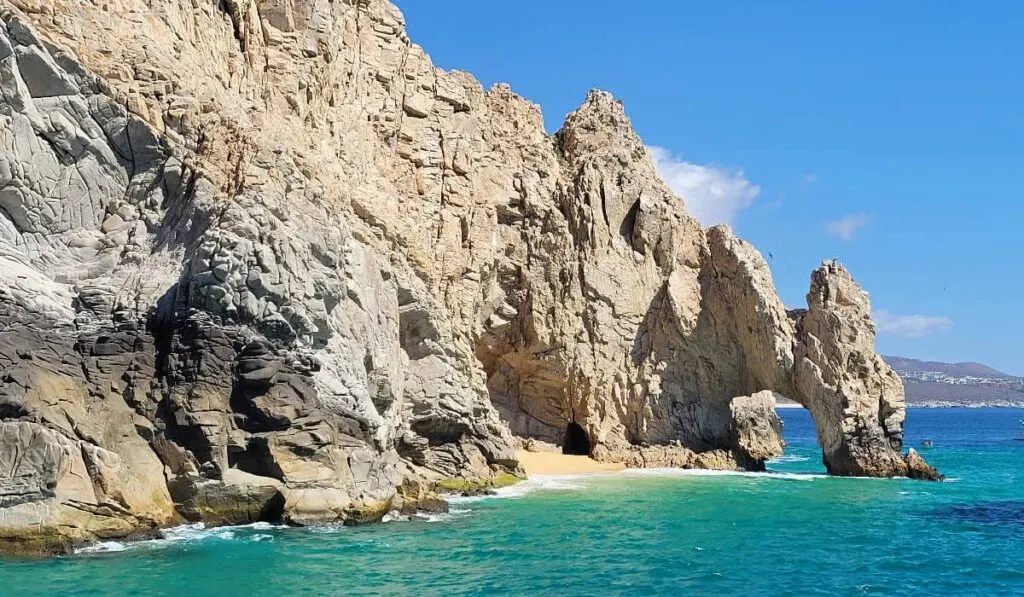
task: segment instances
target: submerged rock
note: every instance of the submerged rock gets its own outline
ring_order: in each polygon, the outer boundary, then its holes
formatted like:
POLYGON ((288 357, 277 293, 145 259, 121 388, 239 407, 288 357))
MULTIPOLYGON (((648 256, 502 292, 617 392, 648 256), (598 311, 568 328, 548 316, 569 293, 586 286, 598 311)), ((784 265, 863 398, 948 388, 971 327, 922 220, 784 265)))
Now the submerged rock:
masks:
POLYGON ((403 484, 448 479, 501 480, 518 472, 513 435, 563 447, 571 428, 573 449, 636 466, 758 467, 776 450, 777 428, 767 403, 736 399, 771 390, 803 403, 814 416, 830 473, 900 476, 925 468, 899 456, 904 411, 902 385, 876 354, 867 297, 837 263, 815 272, 807 310, 791 319, 777 297, 765 259, 725 227, 704 230, 660 178, 620 104, 608 93, 592 91, 555 136, 546 135, 538 108, 502 85, 486 91, 466 73, 441 71, 406 35, 402 15, 387 1, 182 3, 174 0, 112 0, 101 4, 35 0, 0 1, 0 476, 0 550, 30 545, 37 551, 100 538, 129 537, 187 518, 229 523, 274 517, 297 524, 374 522, 399 503, 403 484))
POLYGON ((449 506, 442 496, 433 490, 430 484, 420 482, 416 480, 407 480, 398 490, 398 502, 396 506, 401 514, 428 513, 441 513, 448 512, 449 506))
POLYGON ((1006 501, 988 501, 977 503, 956 504, 936 508, 928 514, 943 521, 950 520, 996 525, 1005 528, 1009 525, 1019 526, 1024 525, 1024 501, 1016 500, 1008 500, 1006 501))
POLYGON ((915 449, 910 448, 904 458, 907 469, 906 476, 912 479, 928 480, 933 481, 941 481, 946 478, 934 467, 928 464, 919 454, 915 449))

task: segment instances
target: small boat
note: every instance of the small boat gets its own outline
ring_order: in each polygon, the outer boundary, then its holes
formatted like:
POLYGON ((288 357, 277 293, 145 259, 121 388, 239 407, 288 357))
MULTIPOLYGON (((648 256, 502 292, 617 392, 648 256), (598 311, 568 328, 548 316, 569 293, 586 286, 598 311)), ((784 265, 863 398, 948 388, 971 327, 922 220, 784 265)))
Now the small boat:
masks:
POLYGON ((930 448, 934 447, 934 443, 933 440, 929 439, 923 439, 921 443, 921 447, 924 448, 930 448))

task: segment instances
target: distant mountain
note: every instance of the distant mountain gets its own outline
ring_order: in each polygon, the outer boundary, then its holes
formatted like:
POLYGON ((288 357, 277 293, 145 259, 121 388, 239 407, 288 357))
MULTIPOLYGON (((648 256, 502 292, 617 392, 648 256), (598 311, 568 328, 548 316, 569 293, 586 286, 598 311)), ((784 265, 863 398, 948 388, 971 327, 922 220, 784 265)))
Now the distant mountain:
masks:
POLYGON ((1013 377, 981 363, 973 362, 946 363, 940 362, 924 361, 908 358, 883 355, 883 359, 894 369, 899 370, 936 372, 958 377, 1003 378, 1009 378, 1013 377))
POLYGON ((1024 405, 1024 378, 1012 376, 980 363, 971 362, 955 363, 932 362, 893 356, 882 356, 885 360, 903 379, 908 403, 920 405, 1024 405))

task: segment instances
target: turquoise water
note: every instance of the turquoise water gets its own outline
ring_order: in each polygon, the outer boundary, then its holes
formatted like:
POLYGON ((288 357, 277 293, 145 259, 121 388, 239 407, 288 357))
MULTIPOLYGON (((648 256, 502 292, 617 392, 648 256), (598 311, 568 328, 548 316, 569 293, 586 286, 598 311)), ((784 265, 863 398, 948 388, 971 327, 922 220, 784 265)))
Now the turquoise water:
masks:
POLYGON ((803 410, 783 410, 788 454, 770 466, 775 474, 719 474, 649 471, 602 476, 548 478, 517 485, 501 497, 456 503, 450 515, 357 528, 289 529, 263 526, 229 529, 179 529, 163 540, 127 546, 108 544, 103 550, 43 561, 0 561, 0 594, 142 595, 385 594, 450 595, 538 594, 705 595, 951 595, 1024 594, 1024 442, 1014 441, 1024 411, 1005 409, 911 409, 907 422, 907 445, 918 446, 925 437, 934 440, 934 448, 921 452, 951 478, 947 483, 824 477, 809 417, 803 410))

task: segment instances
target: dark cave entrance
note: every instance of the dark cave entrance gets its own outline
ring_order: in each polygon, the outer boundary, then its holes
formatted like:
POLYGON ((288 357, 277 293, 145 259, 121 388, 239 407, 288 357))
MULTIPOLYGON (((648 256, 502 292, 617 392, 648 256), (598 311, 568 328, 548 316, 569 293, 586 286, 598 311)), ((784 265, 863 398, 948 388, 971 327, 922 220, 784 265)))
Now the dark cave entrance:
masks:
POLYGON ((589 456, 591 449, 591 442, 585 430, 578 424, 574 422, 568 422, 563 440, 562 451, 563 454, 572 455, 580 455, 589 456))

